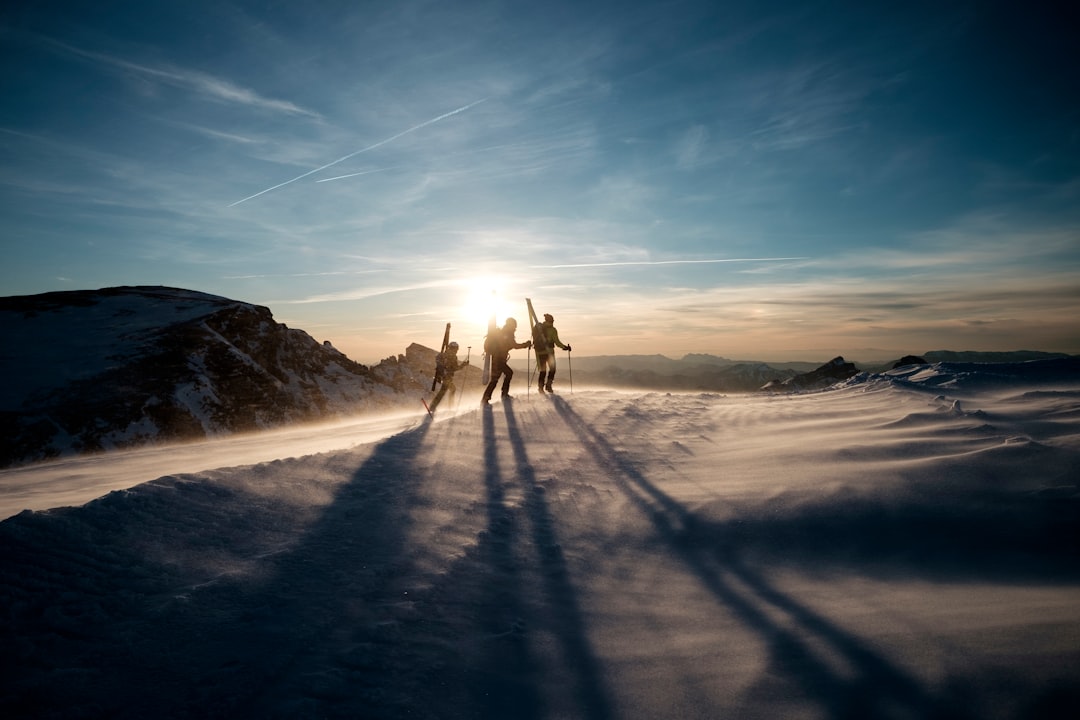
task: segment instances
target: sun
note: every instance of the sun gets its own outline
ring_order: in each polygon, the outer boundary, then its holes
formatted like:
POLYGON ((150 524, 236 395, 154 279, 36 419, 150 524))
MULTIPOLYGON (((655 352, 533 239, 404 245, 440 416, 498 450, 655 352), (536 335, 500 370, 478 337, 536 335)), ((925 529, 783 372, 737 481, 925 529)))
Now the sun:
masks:
POLYGON ((464 298, 460 307, 459 316, 462 324, 475 329, 483 335, 486 331, 493 313, 497 324, 501 325, 506 318, 513 315, 511 302, 504 294, 504 283, 501 278, 490 276, 482 276, 467 279, 463 282, 464 298))

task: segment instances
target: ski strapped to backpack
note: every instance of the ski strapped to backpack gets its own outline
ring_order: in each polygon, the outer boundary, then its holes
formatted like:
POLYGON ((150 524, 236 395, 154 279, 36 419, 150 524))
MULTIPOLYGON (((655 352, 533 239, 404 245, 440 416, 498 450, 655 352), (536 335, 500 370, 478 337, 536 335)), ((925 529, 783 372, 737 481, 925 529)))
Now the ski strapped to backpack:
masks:
POLYGON ((451 323, 449 321, 446 325, 440 350, 436 358, 436 363, 431 390, 434 391, 438 383, 442 382, 444 375, 444 353, 448 346, 451 327, 451 323))
POLYGON ((533 347, 538 355, 545 354, 549 351, 547 338, 544 330, 542 322, 539 321, 534 309, 530 298, 526 298, 527 306, 531 327, 533 347))
POLYGON ((491 361, 492 356, 496 350, 494 346, 497 342, 496 335, 497 326, 495 313, 493 312, 488 323, 488 331, 484 343, 484 361, 482 375, 482 382, 486 384, 490 381, 491 361))

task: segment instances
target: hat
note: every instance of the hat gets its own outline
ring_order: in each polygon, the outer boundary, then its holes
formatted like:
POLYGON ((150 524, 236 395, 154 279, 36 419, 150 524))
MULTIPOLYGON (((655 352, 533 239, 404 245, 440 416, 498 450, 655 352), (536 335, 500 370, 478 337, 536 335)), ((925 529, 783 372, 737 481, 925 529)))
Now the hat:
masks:
POLYGON ((511 325, 515 327, 516 327, 518 323, 517 322, 515 318, 511 317, 510 317, 506 319, 505 325, 511 325))
POLYGON ((552 315, 548 313, 545 313, 544 316, 545 321, 553 322, 554 319, 552 315))
POLYGON ((453 341, 448 344, 448 348, 456 350, 459 348, 459 344, 455 341, 453 341))

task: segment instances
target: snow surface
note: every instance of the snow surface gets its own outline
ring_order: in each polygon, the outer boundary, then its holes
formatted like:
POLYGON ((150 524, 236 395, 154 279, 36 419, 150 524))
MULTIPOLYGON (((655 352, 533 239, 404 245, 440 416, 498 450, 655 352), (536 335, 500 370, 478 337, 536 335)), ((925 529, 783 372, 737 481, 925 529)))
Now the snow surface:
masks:
POLYGON ((521 394, 514 402, 444 414, 375 420, 340 433, 331 452, 318 435, 254 436, 231 441, 265 453, 255 464, 203 469, 229 456, 229 442, 104 455, 42 467, 42 490, 31 495, 32 476, 3 473, 0 482, 23 484, 5 500, 45 508, 107 493, 81 506, 20 513, 0 523, 0 710, 6 717, 679 718, 973 718, 1074 717, 1080 696, 1080 377, 1075 363, 1012 366, 936 365, 858 377, 824 393, 743 396, 585 391, 551 397, 521 394))

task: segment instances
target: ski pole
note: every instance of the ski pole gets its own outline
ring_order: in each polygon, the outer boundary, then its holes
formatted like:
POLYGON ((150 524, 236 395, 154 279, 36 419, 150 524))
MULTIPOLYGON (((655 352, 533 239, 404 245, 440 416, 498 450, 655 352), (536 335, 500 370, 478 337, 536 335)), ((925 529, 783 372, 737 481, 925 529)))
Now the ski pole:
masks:
POLYGON ((573 389, 572 368, 571 355, 570 350, 567 350, 568 356, 568 361, 567 359, 568 365, 569 375, 571 394, 573 394, 573 389))

